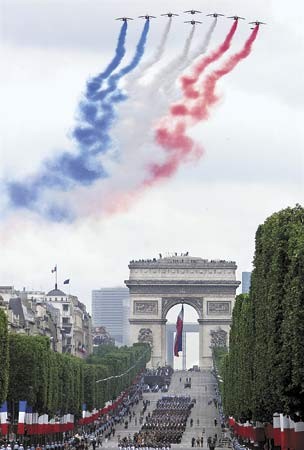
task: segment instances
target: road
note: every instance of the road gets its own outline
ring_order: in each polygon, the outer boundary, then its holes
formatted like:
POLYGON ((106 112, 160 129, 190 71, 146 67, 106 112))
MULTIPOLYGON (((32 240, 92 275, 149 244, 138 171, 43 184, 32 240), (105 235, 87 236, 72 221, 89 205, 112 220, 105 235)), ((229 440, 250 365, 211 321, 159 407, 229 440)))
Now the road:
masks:
MULTIPOLYGON (((215 380, 209 369, 199 372, 195 372, 177 371, 173 374, 168 395, 190 395, 196 402, 187 423, 186 431, 184 432, 181 444, 172 444, 172 449, 177 449, 182 450, 191 448, 191 439, 204 436, 204 445, 203 449, 207 449, 207 437, 217 434, 218 438, 222 437, 219 416, 213 401, 215 394, 214 386, 215 380), (191 377, 191 388, 184 388, 185 381, 186 377, 191 377), (193 420, 193 426, 191 427, 190 423, 191 417, 193 420), (214 425, 214 419, 217 419, 217 426, 214 425), (207 404, 211 401, 210 405, 207 404)), ((131 436, 140 429, 139 418, 143 405, 142 400, 134 409, 137 418, 137 422, 136 426, 134 417, 126 431, 123 425, 117 425, 115 437, 107 442, 103 442, 103 448, 117 448, 117 444, 118 436, 124 437, 130 434, 131 436)), ((150 399, 150 404, 147 409, 145 415, 155 409, 157 400, 166 394, 161 393, 143 394, 143 400, 150 399)))

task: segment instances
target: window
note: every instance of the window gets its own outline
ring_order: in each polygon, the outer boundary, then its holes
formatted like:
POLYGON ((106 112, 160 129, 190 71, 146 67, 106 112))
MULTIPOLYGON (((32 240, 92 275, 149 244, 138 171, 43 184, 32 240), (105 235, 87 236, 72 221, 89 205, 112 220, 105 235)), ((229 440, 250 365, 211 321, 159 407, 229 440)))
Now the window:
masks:
POLYGON ((64 304, 63 307, 63 311, 69 311, 69 305, 68 304, 64 304))
POLYGON ((70 324, 69 319, 70 318, 65 318, 65 316, 62 320, 62 323, 65 324, 70 324))

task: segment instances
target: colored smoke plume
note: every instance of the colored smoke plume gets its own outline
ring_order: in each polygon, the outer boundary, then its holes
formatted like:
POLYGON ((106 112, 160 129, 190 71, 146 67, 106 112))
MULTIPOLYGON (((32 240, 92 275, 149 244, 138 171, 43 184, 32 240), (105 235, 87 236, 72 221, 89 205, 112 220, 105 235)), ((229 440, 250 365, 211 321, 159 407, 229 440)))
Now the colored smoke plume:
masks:
MULTIPOLYGON (((144 54, 148 34, 150 25, 150 21, 146 21, 136 48, 134 56, 129 64, 116 73, 107 78, 108 86, 104 90, 96 91, 96 82, 93 86, 87 93, 86 100, 80 104, 81 118, 81 123, 74 131, 73 135, 79 144, 95 154, 104 153, 111 147, 112 142, 109 131, 115 120, 115 110, 114 105, 126 99, 121 93, 118 88, 119 81, 138 66, 144 54)), ((120 48, 120 55, 125 54, 125 49, 120 48)), ((120 44, 124 45, 124 40, 120 39, 120 44)))
POLYGON ((195 123, 201 120, 207 119, 209 116, 209 108, 215 104, 219 99, 215 92, 217 82, 224 76, 231 72, 239 63, 250 55, 254 41, 255 41, 259 30, 259 26, 256 26, 240 51, 234 54, 230 57, 227 60, 220 68, 212 72, 207 76, 202 85, 202 88, 199 92, 199 97, 193 106, 189 108, 183 104, 174 105, 171 109, 171 114, 174 116, 184 116, 182 117, 190 116, 195 123))
POLYGON ((215 18, 207 32, 201 45, 198 46, 194 51, 189 54, 189 48, 187 54, 183 53, 182 58, 177 71, 172 71, 170 75, 169 73, 164 83, 164 89, 167 95, 171 93, 173 90, 177 76, 184 70, 189 66, 190 66, 195 59, 200 56, 206 52, 208 48, 217 23, 217 18, 215 18))
POLYGON ((160 61, 165 51, 168 39, 172 25, 172 18, 171 16, 168 20, 164 30, 159 44, 153 57, 143 65, 140 66, 141 72, 140 77, 142 77, 148 69, 149 69, 160 61))
POLYGON ((169 178, 177 171, 181 163, 190 161, 197 160, 203 155, 203 148, 193 141, 190 137, 186 135, 186 125, 182 122, 178 122, 172 130, 171 130, 164 126, 157 129, 155 139, 158 145, 159 145, 165 149, 167 156, 166 160, 162 163, 154 163, 149 165, 149 176, 144 181, 143 185, 146 187, 151 185, 160 180, 160 179, 169 178))
POLYGON ((224 53, 228 51, 231 45, 232 40, 236 32, 238 24, 238 21, 234 21, 232 26, 223 43, 214 51, 209 55, 205 57, 200 61, 196 64, 190 77, 186 76, 182 77, 181 81, 183 92, 185 97, 189 99, 193 99, 198 98, 199 92, 193 89, 193 85, 198 81, 200 77, 208 66, 222 57, 224 53))
POLYGON ((218 98, 215 94, 216 85, 218 80, 225 75, 233 70, 239 62, 247 57, 250 53, 258 32, 258 27, 256 27, 251 34, 241 51, 233 55, 223 64, 221 68, 211 73, 206 79, 203 84, 203 89, 200 93, 200 97, 191 109, 182 104, 174 106, 171 110, 171 116, 164 118, 160 127, 156 130, 155 141, 159 145, 165 150, 167 157, 166 161, 161 164, 154 164, 149 166, 149 178, 146 179, 145 184, 150 184, 163 178, 167 178, 173 175, 176 171, 181 163, 191 158, 196 159, 200 158, 203 153, 203 149, 197 144, 186 134, 190 124, 185 120, 186 116, 190 115, 192 119, 192 125, 203 119, 208 118, 208 108, 216 103, 218 98), (173 116, 184 116, 175 121, 173 116))
POLYGON ((96 92, 102 87, 102 83, 107 79, 120 64, 126 52, 125 45, 126 38, 128 25, 127 22, 124 22, 121 27, 120 33, 118 39, 114 57, 113 58, 104 71, 87 82, 87 89, 85 95, 88 98, 96 92))
POLYGON ((107 178, 107 173, 97 156, 107 150, 112 144, 109 132, 115 118, 114 104, 123 99, 119 91, 106 100, 109 94, 117 90, 119 79, 134 69, 140 62, 145 50, 145 46, 149 29, 149 21, 146 21, 136 48, 135 54, 130 63, 116 74, 110 75, 120 63, 125 53, 125 43, 127 27, 126 23, 123 23, 119 36, 114 58, 105 70, 94 81, 88 83, 86 96, 88 100, 80 105, 81 115, 81 121, 86 122, 75 129, 73 135, 79 145, 75 153, 64 151, 54 158, 43 161, 38 173, 31 176, 25 181, 11 181, 7 183, 7 192, 11 206, 18 208, 24 208, 35 211, 54 221, 72 220, 72 216, 67 207, 63 207, 55 200, 44 205, 44 192, 54 192, 56 199, 56 194, 69 191, 80 185, 87 186, 99 179, 107 178), (108 88, 101 91, 95 91, 106 78, 108 82, 108 88))

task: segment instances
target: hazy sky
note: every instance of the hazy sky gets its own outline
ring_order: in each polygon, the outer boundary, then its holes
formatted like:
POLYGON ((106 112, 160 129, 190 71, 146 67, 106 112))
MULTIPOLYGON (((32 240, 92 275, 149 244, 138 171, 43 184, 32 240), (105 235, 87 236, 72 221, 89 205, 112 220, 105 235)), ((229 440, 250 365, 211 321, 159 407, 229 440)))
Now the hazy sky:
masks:
MULTIPOLYGON (((159 253, 188 251, 194 256, 235 260, 239 266, 238 276, 252 267, 255 229, 273 212, 303 201, 304 187, 303 147, 304 95, 303 73, 304 69, 304 6, 300 0, 294 0, 291 5, 282 0, 256 0, 252 2, 241 0, 186 1, 172 0, 153 1, 141 0, 0 0, 1 50, 2 69, 0 73, 1 111, 0 131, 1 161, 0 284, 11 284, 18 288, 50 290, 53 283, 51 268, 58 264, 59 285, 65 278, 71 278, 71 291, 90 307, 92 290, 104 286, 121 285, 128 276, 128 263, 131 259, 156 257, 159 253), (24 180, 39 172, 42 161, 66 150, 74 150, 71 136, 81 95, 88 79, 102 71, 113 56, 120 24, 113 19, 124 14, 133 17, 147 13, 158 15, 169 10, 179 13, 188 8, 202 9, 206 15, 215 10, 228 15, 238 14, 252 20, 259 19, 268 22, 260 31, 251 56, 220 82, 217 90, 223 98, 212 112, 210 120, 196 126, 190 133, 204 148, 204 156, 197 162, 184 164, 173 177, 144 192, 132 201, 124 211, 110 216, 105 213, 100 205, 107 193, 94 187, 85 194, 78 192, 69 198, 75 205, 86 202, 87 212, 72 223, 52 223, 36 214, 8 208, 4 182, 8 180, 24 180)), ((130 153, 133 129, 120 135, 119 148, 128 163, 124 178, 112 182, 108 189, 121 189, 132 184, 138 174, 136 149, 130 153)), ((166 51, 160 65, 165 65, 180 53, 189 32, 184 16, 174 20, 166 51)), ((146 59, 154 53, 167 19, 158 18, 152 22, 147 44, 146 59)), ((130 60, 144 22, 139 19, 129 24, 126 60, 130 60)), ((226 18, 218 22, 210 47, 214 48, 222 41, 231 24, 226 18)), ((240 23, 231 51, 239 49, 249 33, 248 23, 240 23)), ((200 43, 211 20, 201 15, 203 23, 194 33, 193 48, 200 43)), ((133 117, 127 101, 121 110, 133 117)), ((119 119, 115 130, 119 135, 119 119)), ((159 98, 155 91, 154 103, 159 98)), ((179 92, 176 84, 176 99, 179 92)))

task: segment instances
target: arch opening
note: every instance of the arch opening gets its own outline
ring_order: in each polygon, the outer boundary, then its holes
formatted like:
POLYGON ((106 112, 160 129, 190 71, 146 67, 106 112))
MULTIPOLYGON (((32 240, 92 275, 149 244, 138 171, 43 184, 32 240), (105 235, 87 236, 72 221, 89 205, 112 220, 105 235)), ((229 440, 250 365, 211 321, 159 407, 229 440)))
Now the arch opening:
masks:
POLYGON ((194 366, 199 366, 199 323, 198 325, 199 314, 195 307, 186 303, 177 302, 172 306, 170 307, 166 313, 165 319, 167 320, 166 325, 166 358, 167 364, 171 365, 176 370, 186 370, 191 368, 194 366), (183 345, 183 350, 178 358, 174 356, 174 344, 176 333, 176 324, 177 318, 181 310, 182 305, 183 303, 184 309, 183 345))

